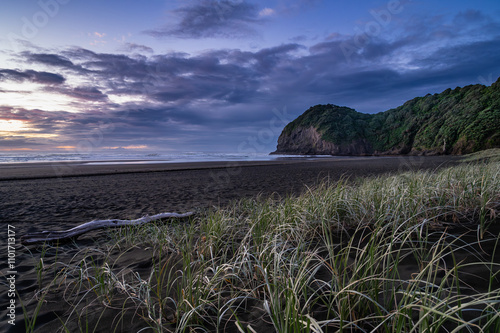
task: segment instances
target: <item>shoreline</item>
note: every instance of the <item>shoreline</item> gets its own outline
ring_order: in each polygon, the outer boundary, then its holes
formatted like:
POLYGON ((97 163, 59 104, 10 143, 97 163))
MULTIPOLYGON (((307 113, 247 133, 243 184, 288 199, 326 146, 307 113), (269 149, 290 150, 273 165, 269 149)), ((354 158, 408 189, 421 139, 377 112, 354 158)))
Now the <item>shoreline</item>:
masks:
POLYGON ((461 159, 456 157, 377 157, 373 158, 363 158, 272 161, 214 162, 131 165, 100 165, 82 166, 71 163, 62 175, 56 177, 50 164, 40 164, 30 168, 20 168, 0 166, 0 198, 0 223, 9 223, 19 225, 22 232, 31 232, 46 229, 63 229, 94 220, 103 219, 133 219, 165 212, 183 212, 223 206, 243 198, 274 195, 281 196, 296 195, 326 179, 333 181, 346 178, 367 177, 418 169, 433 170, 443 167, 455 165, 461 159))
MULTIPOLYGON (((330 162, 354 160, 376 159, 380 157, 355 157, 333 156, 331 157, 298 157, 280 158, 272 160, 258 160, 250 161, 246 160, 208 161, 168 161, 146 160, 107 160, 39 162, 17 163, 0 163, 0 181, 22 180, 71 177, 113 175, 117 174, 140 173, 195 170, 258 166, 275 165, 316 162, 330 162)), ((381 157, 384 158, 397 158, 395 157, 381 157)))

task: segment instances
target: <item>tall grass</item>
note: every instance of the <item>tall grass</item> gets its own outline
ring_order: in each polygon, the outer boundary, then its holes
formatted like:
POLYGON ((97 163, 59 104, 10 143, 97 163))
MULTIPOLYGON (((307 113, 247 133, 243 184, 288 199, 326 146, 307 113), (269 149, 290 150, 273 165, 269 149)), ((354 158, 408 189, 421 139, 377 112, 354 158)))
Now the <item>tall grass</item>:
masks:
POLYGON ((487 163, 466 164, 434 172, 419 171, 359 180, 325 181, 315 188, 308 189, 300 196, 280 198, 259 198, 238 201, 228 207, 201 212, 187 222, 160 223, 110 232, 112 239, 98 257, 88 255, 65 265, 64 274, 59 274, 52 287, 64 288, 65 301, 72 307, 63 322, 67 324, 91 305, 99 304, 103 309, 119 309, 114 325, 133 317, 143 322, 143 331, 166 332, 448 332, 498 332, 500 328, 500 265, 497 247, 499 239, 496 224, 500 207, 500 162, 491 161, 487 163), (119 259, 111 253, 128 251, 139 246, 151 248, 151 263, 149 273, 140 273, 115 264, 119 259), (494 249, 486 254, 484 248, 494 249))

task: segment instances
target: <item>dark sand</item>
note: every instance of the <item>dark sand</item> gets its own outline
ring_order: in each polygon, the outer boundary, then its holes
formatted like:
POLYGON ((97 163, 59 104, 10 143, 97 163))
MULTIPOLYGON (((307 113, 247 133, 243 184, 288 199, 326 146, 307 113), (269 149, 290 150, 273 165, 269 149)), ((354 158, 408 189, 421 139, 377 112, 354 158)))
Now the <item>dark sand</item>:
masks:
MULTIPOLYGON (((55 170, 51 164, 15 165, 0 165, 0 221, 6 227, 8 223, 15 226, 17 242, 24 233, 51 229, 66 229, 91 220, 112 218, 131 219, 163 212, 182 212, 215 206, 224 206, 233 200, 275 193, 281 196, 299 194, 308 186, 312 186, 326 177, 335 180, 344 177, 363 177, 416 169, 433 169, 454 165, 459 161, 459 157, 372 157, 368 158, 340 158, 312 160, 286 160, 267 162, 229 162, 158 164, 97 165, 64 164, 55 170)), ((16 287, 29 311, 33 311, 36 304, 35 291, 40 290, 34 266, 39 262, 40 250, 36 246, 24 247, 17 244, 16 257, 16 287)), ((147 278, 152 266, 152 255, 149 250, 135 248, 123 253, 116 252, 112 271, 134 271, 147 278)), ((61 325, 59 317, 64 318, 71 309, 59 294, 50 294, 36 321, 40 332, 50 332, 61 325)), ((76 245, 72 244, 63 245, 57 250, 45 254, 45 262, 56 261, 73 264, 83 257, 81 249, 95 247, 92 237, 81 236, 76 245)), ((111 332, 122 309, 107 309, 99 322, 103 307, 97 304, 85 308, 87 320, 99 327, 95 332, 111 332)), ((16 305, 16 326, 6 325, 7 290, 0 291, 0 331, 24 332, 21 304, 18 299, 16 305)), ((481 289, 489 272, 485 267, 484 272, 475 270, 463 278, 471 285, 481 289)), ((144 321, 131 317, 123 320, 117 331, 137 331, 144 326, 144 321)), ((403 276, 409 276, 419 271, 414 262, 409 262, 401 267, 403 276)), ((2 274, 8 270, 6 259, 1 261, 0 267, 2 274)), ((42 285, 48 284, 53 276, 44 277, 42 285)), ((68 325, 69 330, 77 329, 75 321, 68 325)), ((6 237, 2 237, 0 246, 5 247, 6 237)), ((469 253, 465 247, 462 256, 467 257, 469 253)), ((476 236, 474 230, 470 236, 472 242, 476 236)))
POLYGON ((220 162, 153 164, 95 165, 72 163, 59 164, 0 165, 0 222, 14 224, 24 231, 46 228, 64 228, 97 219, 132 219, 164 212, 182 212, 214 206, 223 206, 233 200, 275 193, 279 195, 298 194, 307 186, 313 186, 326 177, 335 180, 344 177, 370 176, 413 169, 434 169, 455 164, 458 157, 369 157, 365 158, 340 158, 308 160, 288 160, 257 162, 220 162))

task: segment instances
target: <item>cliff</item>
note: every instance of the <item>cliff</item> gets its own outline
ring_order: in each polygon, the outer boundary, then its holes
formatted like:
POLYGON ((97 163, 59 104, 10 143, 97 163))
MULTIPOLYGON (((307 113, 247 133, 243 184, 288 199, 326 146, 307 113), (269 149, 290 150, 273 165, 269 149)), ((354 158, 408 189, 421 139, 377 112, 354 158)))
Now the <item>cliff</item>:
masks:
POLYGON ((313 106, 285 127, 278 140, 277 150, 272 154, 340 155, 405 154, 425 155, 434 154, 464 154, 495 147, 500 147, 500 78, 492 86, 474 85, 453 89, 448 89, 439 94, 429 95, 415 98, 394 109, 374 114, 366 114, 358 112, 353 109, 329 104, 313 106))

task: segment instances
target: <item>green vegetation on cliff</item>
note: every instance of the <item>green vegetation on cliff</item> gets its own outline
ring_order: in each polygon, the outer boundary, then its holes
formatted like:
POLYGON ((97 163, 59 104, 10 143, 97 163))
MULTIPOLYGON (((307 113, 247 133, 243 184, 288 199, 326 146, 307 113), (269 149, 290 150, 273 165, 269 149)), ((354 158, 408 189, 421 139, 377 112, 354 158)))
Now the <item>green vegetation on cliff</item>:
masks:
POLYGON ((362 140, 370 145, 373 152, 398 153, 430 153, 463 154, 500 146, 500 79, 490 86, 474 85, 453 89, 448 89, 439 94, 417 97, 394 109, 374 114, 364 114, 347 107, 341 107, 329 104, 313 106, 295 120, 286 126, 280 137, 277 152, 287 153, 286 141, 282 138, 289 136, 298 129, 314 127, 321 135, 321 139, 339 146, 351 144, 362 140))

